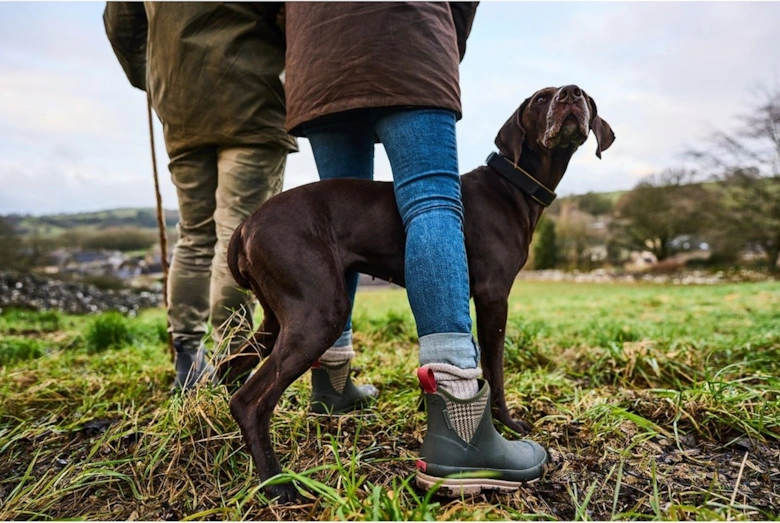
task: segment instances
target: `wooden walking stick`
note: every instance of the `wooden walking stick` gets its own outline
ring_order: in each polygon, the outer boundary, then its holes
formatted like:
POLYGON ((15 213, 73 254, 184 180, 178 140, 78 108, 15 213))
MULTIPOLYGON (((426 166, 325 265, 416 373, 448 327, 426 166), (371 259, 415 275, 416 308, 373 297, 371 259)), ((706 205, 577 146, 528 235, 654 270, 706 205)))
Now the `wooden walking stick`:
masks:
MULTIPOLYGON (((150 97, 147 95, 147 108, 152 162, 154 182, 156 197, 156 207, 160 246, 161 252, 161 263, 163 274, 163 303, 166 309, 166 325, 170 329, 170 323, 167 316, 168 300, 168 286, 169 266, 167 256, 167 234, 158 176, 154 138, 153 123, 153 116, 150 97)), ((173 344, 172 336, 168 328, 168 347, 172 362, 175 358, 175 350, 173 344)))

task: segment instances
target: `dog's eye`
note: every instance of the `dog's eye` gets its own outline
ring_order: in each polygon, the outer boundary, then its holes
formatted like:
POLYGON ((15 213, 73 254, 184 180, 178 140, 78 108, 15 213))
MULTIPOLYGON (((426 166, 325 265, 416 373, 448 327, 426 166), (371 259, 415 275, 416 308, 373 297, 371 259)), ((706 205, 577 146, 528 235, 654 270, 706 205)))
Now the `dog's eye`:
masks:
POLYGON ((546 97, 544 96, 538 96, 535 101, 537 103, 543 103, 546 101, 546 97))

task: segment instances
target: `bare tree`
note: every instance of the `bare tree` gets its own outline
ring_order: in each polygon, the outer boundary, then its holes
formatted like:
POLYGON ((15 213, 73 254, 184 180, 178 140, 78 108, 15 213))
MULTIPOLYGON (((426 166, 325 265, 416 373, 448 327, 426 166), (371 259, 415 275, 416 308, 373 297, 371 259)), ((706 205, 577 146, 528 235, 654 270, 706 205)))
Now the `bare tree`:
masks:
POLYGON ((780 86, 765 87, 758 90, 756 101, 750 111, 738 117, 739 123, 732 132, 717 131, 708 139, 709 147, 702 150, 690 150, 688 155, 713 172, 713 178, 717 180, 716 193, 719 205, 710 208, 715 228, 721 236, 731 237, 732 241, 739 240, 743 245, 760 248, 766 256, 769 270, 776 273, 780 249, 780 86))
POLYGON ((615 206, 614 217, 611 227, 616 244, 631 250, 647 250, 653 253, 660 262, 674 253, 670 242, 682 234, 695 234, 703 228, 706 217, 699 202, 706 197, 706 190, 699 184, 694 182, 696 172, 683 169, 670 169, 660 174, 650 176, 641 181, 634 189, 623 194, 615 206))
POLYGON ((590 214, 580 209, 578 201, 569 201, 562 205, 560 214, 556 222, 556 227, 560 249, 563 258, 568 261, 570 267, 579 268, 588 268, 592 265, 593 249, 606 243, 605 231, 596 228, 597 219, 590 214))
POLYGON ((766 256, 767 267, 770 272, 777 272, 780 258, 780 176, 765 177, 760 175, 754 168, 753 169, 736 170, 724 175, 717 189, 720 194, 720 206, 714 217, 714 222, 721 233, 730 238, 740 238, 743 244, 752 247, 758 247, 766 256))

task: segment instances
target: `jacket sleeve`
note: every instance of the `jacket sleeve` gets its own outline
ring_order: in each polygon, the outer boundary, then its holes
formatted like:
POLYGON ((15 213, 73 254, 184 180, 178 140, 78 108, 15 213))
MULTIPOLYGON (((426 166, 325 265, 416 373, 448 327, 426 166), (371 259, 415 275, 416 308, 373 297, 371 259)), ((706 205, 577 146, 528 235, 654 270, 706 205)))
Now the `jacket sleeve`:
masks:
POLYGON ((463 60, 466 50, 466 42, 470 34, 477 7, 480 2, 449 2, 450 7, 455 27, 460 60, 463 60))
POLYGON ((107 2, 103 17, 105 30, 114 52, 130 83, 135 87, 145 91, 146 87, 147 45, 148 23, 143 2, 107 2))

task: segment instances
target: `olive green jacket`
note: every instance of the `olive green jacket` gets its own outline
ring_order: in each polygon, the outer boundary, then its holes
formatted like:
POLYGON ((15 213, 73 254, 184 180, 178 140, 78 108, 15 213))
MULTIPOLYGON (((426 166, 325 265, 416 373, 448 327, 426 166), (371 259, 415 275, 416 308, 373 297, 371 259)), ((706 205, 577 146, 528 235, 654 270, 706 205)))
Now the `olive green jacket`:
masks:
POLYGON ((104 14, 105 29, 114 51, 131 84, 148 92, 152 105, 163 123, 166 145, 170 155, 201 146, 273 143, 293 151, 297 150, 295 139, 285 133, 285 96, 281 76, 285 63, 285 44, 283 35, 277 26, 273 10, 246 3, 176 2, 108 2, 104 14))

